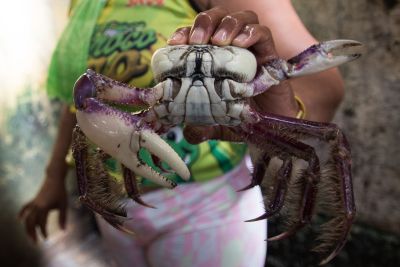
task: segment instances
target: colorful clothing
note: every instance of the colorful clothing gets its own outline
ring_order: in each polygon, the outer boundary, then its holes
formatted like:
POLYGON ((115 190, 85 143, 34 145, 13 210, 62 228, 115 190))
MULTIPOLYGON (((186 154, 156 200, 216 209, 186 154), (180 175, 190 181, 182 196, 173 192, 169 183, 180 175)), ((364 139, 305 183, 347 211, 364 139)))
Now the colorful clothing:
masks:
MULTIPOLYGON (((191 25, 196 14, 188 0, 158 0, 154 1, 116 0, 109 0, 101 11, 93 14, 89 18, 78 9, 89 8, 82 4, 88 0, 82 0, 77 3, 77 8, 72 10, 72 23, 79 26, 79 23, 73 20, 74 16, 85 25, 93 23, 93 15, 98 14, 88 49, 88 56, 87 65, 96 71, 117 80, 140 87, 148 87, 154 85, 154 82, 150 66, 151 57, 155 50, 166 45, 166 41, 176 28, 191 25)), ((246 150, 246 145, 217 141, 210 141, 195 145, 189 144, 183 137, 181 127, 176 127, 165 134, 164 138, 178 153, 188 166, 192 176, 190 181, 206 181, 222 175, 232 170, 244 157, 246 150)), ((144 150, 139 153, 145 162, 157 170, 149 154, 144 150)), ((170 179, 180 183, 185 181, 175 174, 168 174, 170 179)), ((60 69, 66 71, 63 62, 58 62, 60 69)), ((71 56, 64 57, 64 62, 75 57, 71 56)), ((69 41, 64 35, 61 40, 65 43, 69 41)), ((143 185, 152 183, 144 179, 143 185)), ((76 45, 80 45, 79 40, 74 40, 76 45)), ((58 96, 65 97, 66 92, 58 96)), ((53 96, 57 96, 56 92, 52 92, 53 96)), ((80 36, 87 36, 80 32, 80 36)), ((68 39, 76 38, 72 35, 68 39)), ((119 170, 111 168, 115 172, 119 170)), ((109 166, 116 166, 114 163, 109 166)), ((75 30, 80 31, 79 27, 75 30)), ((75 50, 73 45, 71 49, 75 50)))
POLYGON ((129 220, 123 225, 136 233, 132 236, 115 229, 102 219, 97 217, 98 223, 103 236, 104 244, 119 267, 137 267, 152 266, 175 267, 207 267, 211 266, 228 267, 259 267, 265 265, 267 226, 265 220, 256 222, 243 222, 249 219, 255 218, 264 213, 263 199, 259 187, 242 192, 236 192, 250 182, 249 172, 244 161, 229 174, 204 183, 182 184, 173 190, 163 189, 143 195, 143 200, 157 208, 155 209, 147 208, 132 202, 127 206, 129 220))
MULTIPOLYGON (((172 190, 162 189, 143 195, 143 200, 158 208, 154 209, 143 207, 129 200, 127 208, 129 219, 125 226, 137 233, 134 237, 117 230, 99 218, 98 222, 107 248, 111 251, 119 266, 172 266, 176 267, 183 266, 197 267, 206 266, 264 266, 266 251, 266 220, 247 224, 243 221, 259 216, 264 213, 262 196, 259 187, 243 192, 236 191, 250 183, 250 176, 243 160, 246 149, 244 145, 213 141, 204 142, 199 145, 192 145, 184 140, 181 127, 177 126, 165 135, 165 139, 187 163, 192 174, 192 181, 202 181, 202 183, 183 184, 172 190)), ((76 74, 76 70, 69 72, 62 62, 75 60, 74 53, 82 53, 74 46, 87 47, 86 62, 77 62, 73 63, 79 71, 86 64, 97 71, 116 79, 140 87, 148 87, 153 81, 149 68, 151 55, 158 48, 164 46, 168 37, 178 27, 192 24, 195 13, 187 0, 109 0, 103 9, 104 2, 100 0, 80 0, 72 13, 71 21, 56 50, 50 73, 56 74, 52 79, 52 95, 70 103, 72 98, 69 85, 63 80, 76 74), (84 13, 81 9, 88 9, 91 4, 95 5, 96 12, 84 13), (79 42, 86 42, 88 32, 94 32, 85 46, 79 42), (89 31, 76 37, 73 33, 82 30, 89 31), (153 5, 144 5, 144 3, 157 3, 153 5), (81 28, 79 23, 85 23, 81 28)), ((149 155, 142 152, 141 157, 150 161, 149 155)), ((115 170, 117 163, 110 161, 110 168, 115 170)), ((174 177, 179 182, 181 178, 174 177)), ((82 55, 76 58, 83 59, 82 55)))

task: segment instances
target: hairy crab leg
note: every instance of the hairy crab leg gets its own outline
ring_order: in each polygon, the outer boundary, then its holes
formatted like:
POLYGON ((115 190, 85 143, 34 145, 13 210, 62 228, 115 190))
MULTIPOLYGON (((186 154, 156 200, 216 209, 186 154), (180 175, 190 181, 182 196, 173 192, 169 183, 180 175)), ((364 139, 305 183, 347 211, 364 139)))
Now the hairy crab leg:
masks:
POLYGON ((271 202, 266 210, 264 214, 254 219, 246 221, 249 222, 256 221, 266 219, 274 215, 280 211, 283 206, 286 195, 287 190, 288 182, 290 178, 292 169, 292 161, 289 157, 283 160, 282 165, 279 170, 277 174, 277 182, 275 192, 271 202))
MULTIPOLYGON (((252 143, 255 144, 264 149, 269 149, 272 145, 274 148, 275 154, 280 157, 287 158, 291 155, 304 160, 309 163, 307 168, 300 178, 303 185, 302 192, 303 197, 300 206, 299 220, 292 228, 276 237, 271 238, 268 240, 276 240, 288 237, 305 225, 310 222, 314 206, 317 190, 316 186, 320 179, 320 170, 318 158, 313 148, 303 143, 299 142, 294 139, 283 137, 256 127, 252 127, 251 129, 254 133, 249 133, 245 130, 234 130, 239 133, 252 143), (262 140, 259 136, 263 136, 262 140)), ((290 175, 288 172, 288 168, 292 165, 284 161, 284 164, 287 168, 282 170, 286 176, 290 175)), ((257 220, 257 218, 249 221, 257 220)))
MULTIPOLYGON (((84 74, 76 83, 74 90, 74 97, 77 110, 76 114, 78 123, 85 134, 89 139, 104 150, 108 154, 115 158, 138 175, 145 177, 160 185, 171 188, 177 185, 141 161, 138 154, 140 149, 144 148, 164 161, 184 179, 189 179, 190 175, 189 171, 183 161, 176 153, 154 130, 161 132, 166 129, 159 127, 154 120, 154 114, 150 111, 143 112, 138 114, 132 114, 128 112, 121 111, 108 105, 97 99, 99 92, 112 91, 112 89, 96 88, 97 80, 92 81, 94 76, 84 74)), ((117 101, 118 97, 110 99, 114 103, 117 101)))
POLYGON ((254 165, 254 169, 252 173, 252 178, 251 183, 247 186, 237 191, 239 192, 247 190, 255 186, 257 186, 261 184, 264 177, 270 161, 271 161, 271 158, 268 153, 264 153, 260 159, 256 160, 256 162, 254 165))
MULTIPOLYGON (((78 183, 79 200, 92 210, 99 214, 115 228, 128 233, 133 233, 121 225, 126 219, 126 211, 113 201, 102 202, 97 201, 91 193, 88 182, 88 174, 91 170, 90 161, 88 158, 88 154, 89 146, 87 142, 87 138, 77 125, 73 133, 73 140, 72 149, 75 160, 78 183)), ((110 180, 105 170, 102 170, 98 168, 96 169, 98 176, 106 175, 106 177, 101 181, 106 182, 110 180)), ((106 191, 110 191, 107 186, 106 191)))
POLYGON ((123 173, 125 188, 129 197, 133 199, 136 202, 144 206, 151 208, 156 208, 153 206, 148 204, 141 199, 135 175, 130 169, 125 167, 126 166, 122 166, 123 170, 123 173))
MULTIPOLYGON (((279 129, 279 131, 284 131, 290 136, 294 138, 314 138, 331 143, 331 153, 333 161, 333 170, 337 175, 338 179, 332 181, 338 184, 342 190, 336 193, 341 196, 340 201, 344 206, 336 208, 339 214, 343 221, 334 225, 341 234, 329 233, 336 237, 337 244, 329 256, 320 263, 325 264, 336 256, 343 247, 345 243, 353 222, 356 210, 354 199, 351 171, 351 154, 349 145, 346 138, 343 133, 335 124, 315 122, 290 118, 269 114, 256 114, 251 112, 247 114, 249 120, 258 120, 257 127, 261 127, 263 131, 271 132, 274 129, 279 129)), ((328 240, 330 237, 328 236, 320 238, 328 240)), ((251 124, 244 126, 252 128, 251 124)))

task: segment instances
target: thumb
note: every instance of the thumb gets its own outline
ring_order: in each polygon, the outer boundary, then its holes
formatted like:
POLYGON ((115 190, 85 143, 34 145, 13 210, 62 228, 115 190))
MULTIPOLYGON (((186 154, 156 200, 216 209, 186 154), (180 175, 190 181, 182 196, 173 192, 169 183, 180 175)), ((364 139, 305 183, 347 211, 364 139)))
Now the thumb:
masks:
POLYGON ((202 142, 206 140, 213 139, 226 141, 237 142, 241 142, 242 140, 238 135, 231 131, 228 127, 218 125, 216 126, 188 126, 184 128, 184 134, 187 141, 192 144, 197 144, 202 142))
POLYGON ((194 144, 198 144, 209 139, 216 139, 216 135, 215 132, 214 127, 210 126, 186 126, 183 131, 185 138, 189 143, 194 144))

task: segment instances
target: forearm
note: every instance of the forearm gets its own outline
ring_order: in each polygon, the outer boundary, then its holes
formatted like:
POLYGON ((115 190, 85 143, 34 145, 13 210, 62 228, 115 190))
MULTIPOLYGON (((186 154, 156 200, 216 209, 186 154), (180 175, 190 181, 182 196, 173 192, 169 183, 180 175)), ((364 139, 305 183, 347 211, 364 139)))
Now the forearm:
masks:
POLYGON ((62 109, 60 117, 60 121, 58 129, 58 133, 55 141, 51 155, 50 160, 46 169, 46 176, 52 179, 65 179, 66 174, 68 167, 65 158, 68 153, 72 139, 72 132, 74 127, 76 123, 76 118, 74 114, 70 112, 68 105, 64 105, 62 109), (59 175, 52 175, 56 173, 59 175))
MULTIPOLYGON (((317 121, 329 121, 333 118, 335 111, 343 97, 344 91, 343 82, 337 69, 333 69, 328 71, 291 80, 273 88, 271 88, 263 94, 256 97, 255 102, 263 110, 267 112, 288 116, 295 117, 299 109, 298 105, 294 99, 294 95, 298 96, 304 103, 306 108, 306 115, 305 119, 317 121), (291 89, 287 88, 291 85, 291 89)), ((231 11, 252 10, 258 15, 259 23, 269 28, 272 34, 274 44, 277 56, 284 59, 288 59, 296 55, 313 44, 317 43, 317 40, 307 31, 289 0, 263 0, 265 1, 253 0, 242 1, 240 0, 210 0, 213 5, 222 5, 231 11)))

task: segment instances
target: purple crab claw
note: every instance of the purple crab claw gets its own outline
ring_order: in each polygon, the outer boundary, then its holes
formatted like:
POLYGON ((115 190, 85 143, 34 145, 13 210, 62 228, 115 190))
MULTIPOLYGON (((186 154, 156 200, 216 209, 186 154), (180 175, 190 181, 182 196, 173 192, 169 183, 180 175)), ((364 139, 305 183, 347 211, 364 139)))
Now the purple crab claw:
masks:
POLYGON ((359 58, 364 52, 364 46, 360 42, 349 40, 332 40, 313 45, 294 57, 286 61, 282 59, 274 59, 268 62, 258 70, 253 80, 247 83, 239 82, 227 79, 222 85, 222 92, 224 99, 234 100, 234 96, 247 97, 251 97, 262 93, 272 86, 278 84, 282 81, 292 78, 320 72, 332 68, 359 58))
POLYGON ((316 73, 334 67, 338 66, 344 63, 349 62, 358 58, 364 53, 364 46, 359 42, 351 40, 333 40, 320 43, 312 46, 296 56, 287 61, 287 69, 285 73, 287 77, 296 77, 316 73))
POLYGON ((74 89, 74 98, 77 111, 76 115, 78 123, 85 135, 94 143, 107 153, 119 161, 137 175, 147 178, 158 184, 172 189, 176 184, 141 161, 139 157, 139 152, 142 147, 166 163, 181 177, 186 180, 190 178, 190 173, 186 165, 174 150, 158 135, 154 131, 151 124, 146 122, 146 112, 135 114, 122 111, 105 104, 96 98, 99 94, 99 89, 95 86, 91 76, 84 74, 76 83, 74 89))
POLYGON ((96 89, 94 85, 87 75, 83 74, 76 82, 74 88, 77 88, 75 89, 74 90, 74 101, 76 109, 84 109, 85 99, 89 98, 93 98, 96 97, 96 89))

